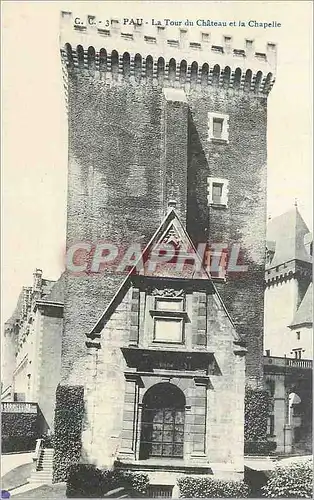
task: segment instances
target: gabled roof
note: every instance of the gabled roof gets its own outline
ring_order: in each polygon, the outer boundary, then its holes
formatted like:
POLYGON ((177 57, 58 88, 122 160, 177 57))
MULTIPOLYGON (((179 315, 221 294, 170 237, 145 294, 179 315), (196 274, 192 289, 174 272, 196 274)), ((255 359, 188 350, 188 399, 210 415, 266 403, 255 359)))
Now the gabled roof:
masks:
POLYGON ((290 261, 295 260, 311 263, 312 259, 311 255, 306 250, 304 238, 310 232, 299 212, 296 206, 294 208, 283 214, 270 220, 267 226, 267 247, 271 250, 275 250, 274 256, 271 262, 267 267, 271 268, 290 261))
POLYGON ((307 290, 305 295, 298 308, 296 312, 293 320, 289 328, 294 328, 299 326, 309 324, 307 325, 312 325, 313 321, 312 311, 313 303, 313 285, 311 282, 307 290))
MULTIPOLYGON (((181 223, 174 209, 171 209, 165 217, 157 230, 146 247, 132 267, 123 283, 106 308, 101 316, 87 336, 91 338, 98 336, 104 326, 107 319, 130 287, 134 276, 138 276, 148 278, 160 278, 186 280, 206 284, 213 290, 225 311, 232 325, 235 330, 234 324, 213 282, 209 273, 203 264, 202 259, 196 250, 186 230, 181 223), (159 253, 162 243, 168 245, 172 243, 175 249, 179 248, 180 254, 185 256, 191 255, 191 250, 196 258, 197 266, 192 261, 184 264, 183 269, 178 269, 176 261, 164 262, 161 265, 151 266, 151 257, 159 253)), ((236 341, 241 341, 235 332, 236 341)))

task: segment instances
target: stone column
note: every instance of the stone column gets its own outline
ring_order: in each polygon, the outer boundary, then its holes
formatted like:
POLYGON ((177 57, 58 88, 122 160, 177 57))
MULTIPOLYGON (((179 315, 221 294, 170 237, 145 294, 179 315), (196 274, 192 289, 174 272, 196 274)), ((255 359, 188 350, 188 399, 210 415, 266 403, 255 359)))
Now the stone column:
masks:
POLYGON ((134 288, 132 288, 131 302, 130 323, 130 328, 129 345, 138 345, 139 331, 139 304, 140 294, 138 289, 134 288))
POLYGON ((143 404, 139 402, 138 406, 137 421, 136 425, 135 444, 135 454, 136 460, 140 460, 140 452, 141 436, 142 418, 143 408, 143 404))
POLYGON ((207 391, 208 381, 207 377, 194 377, 195 386, 194 391, 194 397, 192 403, 192 413, 194 416, 194 421, 192 427, 192 449, 191 458, 203 461, 206 456, 206 424, 207 402, 207 391))
POLYGON ((87 353, 87 366, 85 374, 84 392, 85 408, 87 413, 86 417, 88 424, 84 426, 84 429, 82 433, 82 458, 88 460, 93 459, 93 452, 95 444, 94 428, 95 414, 95 408, 97 400, 97 365, 98 351, 100 348, 100 343, 98 339, 93 339, 86 341, 87 353))
POLYGON ((289 424, 285 424, 284 427, 284 453, 291 453, 292 451, 292 428, 289 424))
POLYGON ((121 438, 121 447, 119 451, 119 460, 134 460, 136 455, 136 442, 138 414, 138 388, 139 376, 135 373, 125 373, 126 385, 124 399, 123 424, 121 438))

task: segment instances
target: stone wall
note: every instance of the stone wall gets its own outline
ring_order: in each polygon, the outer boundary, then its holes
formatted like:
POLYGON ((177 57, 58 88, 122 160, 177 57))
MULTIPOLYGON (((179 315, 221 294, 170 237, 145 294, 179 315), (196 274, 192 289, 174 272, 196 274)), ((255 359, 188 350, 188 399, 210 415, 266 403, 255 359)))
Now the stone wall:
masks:
POLYGON ((54 424, 55 394, 57 386, 60 381, 61 367, 61 344, 63 320, 62 315, 62 308, 58 308, 49 306, 45 306, 41 311, 41 318, 39 326, 41 330, 41 341, 38 347, 38 360, 37 399, 39 407, 46 422, 50 429, 53 430, 54 424))
MULTIPOLYGON (((69 174, 67 246, 80 242, 102 242, 118 244, 122 249, 137 242, 144 247, 157 228, 166 210, 166 202, 175 197, 178 204, 178 210, 183 223, 187 209, 187 228, 195 242, 222 242, 229 246, 239 243, 242 253, 242 262, 248 265, 247 273, 229 275, 228 282, 220 286, 220 291, 240 333, 248 343, 247 378, 254 384, 259 384, 262 377, 261 354, 263 350, 263 288, 266 194, 266 98, 235 89, 194 88, 186 97, 187 105, 179 95, 179 89, 169 89, 175 97, 165 99, 162 87, 122 81, 115 85, 106 85, 99 79, 80 74, 69 75, 69 174), (208 142, 208 111, 222 112, 229 114, 229 141, 226 145, 208 142), (228 208, 222 209, 208 206, 207 179, 211 176, 229 179, 228 208), (187 148, 185 157, 184 143, 187 136, 187 148), (167 165, 172 166, 171 176, 167 165), (187 205, 184 195, 187 191, 187 205)), ((117 290, 124 277, 109 267, 100 273, 77 276, 68 273, 65 306, 65 333, 63 341, 63 381, 70 376, 73 358, 84 355, 84 336, 93 326, 117 290)))
MULTIPOLYGON (((191 372, 180 369, 175 370, 155 369, 148 373, 137 372, 127 367, 126 361, 120 348, 129 344, 132 321, 131 317, 134 312, 134 290, 130 289, 112 315, 101 333, 100 349, 89 348, 84 365, 77 359, 74 369, 79 371, 79 364, 85 373, 85 399, 86 411, 85 424, 82 439, 84 460, 100 467, 111 467, 117 458, 128 463, 136 463, 139 458, 139 444, 141 429, 141 404, 146 393, 153 385, 160 383, 168 383, 176 385, 184 393, 186 401, 186 415, 184 463, 191 467, 213 467, 215 474, 232 477, 243 472, 244 393, 245 357, 235 354, 234 333, 230 320, 216 296, 194 292, 195 297, 205 295, 205 302, 201 302, 206 309, 204 330, 206 337, 207 352, 213 352, 215 361, 210 370, 209 378, 200 375, 200 371, 191 372)), ((185 343, 190 346, 189 353, 199 338, 192 332, 199 331, 198 310, 188 307, 190 328, 186 333, 185 343)), ((140 333, 137 350, 147 346, 147 327, 140 333)), ((203 347, 198 346, 198 353, 205 352, 203 347)), ((143 310, 136 313, 143 318, 143 310)), ((144 307, 148 300, 139 302, 144 307)), ((165 345, 158 348, 168 350, 165 345)), ((165 465, 171 465, 169 461, 165 460, 165 465)))
POLYGON ((248 271, 241 273, 229 273, 226 284, 218 285, 219 291, 240 335, 247 341, 246 374, 249 383, 259 383, 262 379, 262 367, 261 354, 263 350, 264 273, 266 202, 266 143, 267 99, 250 93, 232 90, 213 89, 207 92, 200 90, 191 93, 188 98, 189 110, 188 179, 188 213, 187 228, 194 241, 199 242, 207 240, 211 243, 222 243, 229 247, 239 243, 241 252, 239 262, 248 266, 248 271), (229 181, 228 208, 208 207, 207 198, 207 176, 227 179, 229 181), (208 112, 222 113, 229 116, 229 143, 208 142, 208 112))

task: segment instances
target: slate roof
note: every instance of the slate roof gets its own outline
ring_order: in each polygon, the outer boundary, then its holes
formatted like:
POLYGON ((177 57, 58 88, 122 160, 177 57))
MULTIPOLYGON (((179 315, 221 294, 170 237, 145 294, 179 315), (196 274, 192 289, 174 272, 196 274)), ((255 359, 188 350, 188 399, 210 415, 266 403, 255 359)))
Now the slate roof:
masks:
POLYGON ((297 206, 292 209, 279 216, 272 219, 268 222, 267 229, 266 245, 269 250, 275 251, 274 256, 270 264, 267 265, 267 268, 272 268, 281 264, 294 260, 299 260, 305 262, 312 263, 312 258, 305 246, 304 237, 310 232, 299 212, 297 206))
POLYGON ((314 284, 310 283, 305 295, 296 312, 293 320, 289 328, 299 327, 298 326, 306 324, 312 324, 313 320, 312 314, 313 294, 313 285, 314 284))

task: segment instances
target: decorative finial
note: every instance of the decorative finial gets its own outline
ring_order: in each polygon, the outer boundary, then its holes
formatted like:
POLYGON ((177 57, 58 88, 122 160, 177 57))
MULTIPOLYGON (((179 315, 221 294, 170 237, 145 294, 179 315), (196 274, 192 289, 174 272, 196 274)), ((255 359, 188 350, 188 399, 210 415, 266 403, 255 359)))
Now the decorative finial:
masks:
POLYGON ((168 211, 170 211, 172 209, 176 209, 177 204, 176 200, 169 200, 168 203, 168 211))
POLYGON ((271 220, 272 217, 270 213, 268 216, 268 220, 271 220))
POLYGON ((297 207, 298 207, 298 201, 296 197, 295 199, 294 206, 297 207))

